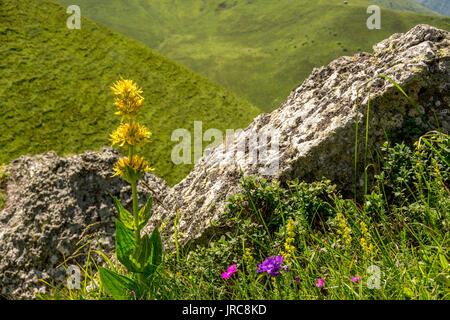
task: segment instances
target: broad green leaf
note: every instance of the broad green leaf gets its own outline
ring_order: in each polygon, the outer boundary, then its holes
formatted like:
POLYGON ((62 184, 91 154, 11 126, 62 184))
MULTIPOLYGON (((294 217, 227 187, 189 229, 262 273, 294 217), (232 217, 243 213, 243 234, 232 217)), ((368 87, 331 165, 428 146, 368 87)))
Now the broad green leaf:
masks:
POLYGON ((140 269, 130 258, 136 247, 135 238, 134 233, 127 228, 116 218, 116 248, 117 256, 119 260, 129 271, 136 272, 140 269))
POLYGON ((153 250, 152 263, 157 266, 158 265, 162 263, 163 250, 163 246, 161 237, 159 231, 157 227, 155 227, 150 238, 151 242, 152 242, 153 250))
POLYGON ((116 300, 123 300, 127 299, 130 295, 130 291, 137 291, 138 287, 136 283, 133 280, 102 267, 99 267, 99 272, 101 281, 107 292, 116 300))
POLYGON ((128 258, 130 263, 133 265, 133 272, 140 273, 142 272, 143 267, 138 260, 134 255, 134 253, 131 253, 128 258))
POLYGON ((153 197, 149 197, 146 204, 145 205, 139 212, 139 224, 138 228, 141 229, 146 226, 149 220, 151 215, 151 210, 153 201, 153 197))
POLYGON ((132 216, 130 212, 123 207, 120 202, 116 197, 111 195, 111 196, 114 200, 119 213, 118 215, 120 220, 127 229, 133 230, 135 229, 133 216, 132 216))
POLYGON ((136 247, 136 248, 133 254, 133 260, 137 262, 140 267, 141 265, 140 271, 143 271, 144 268, 148 263, 151 259, 152 253, 152 243, 149 236, 145 235, 141 238, 140 242, 140 246, 136 247))
POLYGON ((144 271, 144 276, 147 278, 151 276, 162 262, 163 248, 162 241, 159 232, 158 228, 155 228, 152 233, 151 238, 150 236, 149 240, 151 244, 151 255, 145 266, 144 271))

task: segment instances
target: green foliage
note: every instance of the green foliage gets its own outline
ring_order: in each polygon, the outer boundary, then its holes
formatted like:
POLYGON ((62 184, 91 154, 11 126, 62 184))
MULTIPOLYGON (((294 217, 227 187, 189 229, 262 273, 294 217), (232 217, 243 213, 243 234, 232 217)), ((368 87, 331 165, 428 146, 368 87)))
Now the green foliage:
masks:
POLYGON ((116 205, 118 212, 118 216, 120 221, 116 221, 116 228, 118 227, 118 223, 122 228, 122 226, 130 230, 134 230, 134 220, 132 215, 129 211, 124 208, 120 202, 116 197, 111 195, 116 205))
POLYGON ((290 182, 283 186, 250 177, 242 179, 243 192, 231 197, 225 213, 232 231, 210 243, 208 247, 198 247, 190 251, 179 260, 168 254, 165 266, 167 270, 161 284, 177 298, 196 299, 211 297, 218 299, 433 299, 448 299, 448 285, 450 277, 447 248, 449 244, 448 229, 450 202, 445 178, 450 172, 447 164, 449 136, 438 133, 428 133, 414 146, 424 154, 419 157, 405 145, 385 146, 383 167, 379 177, 384 177, 366 196, 362 206, 336 194, 333 186, 326 180, 310 184, 290 182), (275 283, 255 273, 258 264, 268 257, 282 252, 288 237, 286 226, 288 219, 294 219, 294 239, 295 253, 289 273, 283 273, 275 283), (403 187, 407 180, 414 186, 416 172, 421 172, 423 185, 410 190, 414 196, 406 202, 406 195, 387 198, 383 190, 389 185, 399 192, 405 192, 403 187), (231 264, 237 264, 238 272, 230 279, 222 279, 221 274, 231 264), (428 174, 415 170, 416 160, 431 161, 428 174), (375 270, 372 266, 380 267, 380 289, 371 287, 375 270), (325 287, 322 291, 313 286, 319 277, 325 279, 325 287), (344 232, 348 233, 350 241, 345 241, 344 232), (341 222, 336 217, 336 213, 341 213, 341 222), (190 287, 187 293, 182 287, 190 287), (249 261, 248 252, 252 255, 249 261))
POLYGON ((178 141, 171 141, 171 134, 175 129, 184 128, 193 133, 193 121, 202 121, 204 131, 214 127, 220 130, 245 128, 261 111, 249 103, 214 83, 196 74, 138 42, 84 18, 88 8, 81 3, 81 30, 69 30, 66 26, 67 15, 66 8, 52 0, 26 1, 2 0, 0 7, 0 41, 2 45, 0 52, 0 67, 2 74, 0 81, 0 127, 4 128, 0 134, 1 153, 0 163, 7 162, 26 153, 40 153, 53 150, 62 156, 99 148, 108 144, 108 135, 117 125, 112 92, 108 89, 121 76, 135 80, 142 87, 147 110, 136 119, 147 124, 152 134, 151 143, 144 147, 142 154, 156 170, 156 174, 172 184, 182 179, 192 168, 192 164, 175 165, 171 160, 171 151, 178 141))
POLYGON ((114 198, 119 213, 119 217, 123 218, 131 224, 127 226, 116 218, 116 250, 117 258, 123 266, 127 267, 129 277, 121 275, 114 271, 99 267, 99 273, 102 284, 108 293, 115 299, 125 299, 134 297, 141 298, 148 298, 152 278, 163 261, 163 246, 160 234, 158 228, 155 228, 150 236, 146 235, 140 236, 141 229, 148 223, 150 216, 152 199, 148 200, 145 206, 140 209, 138 219, 133 219, 130 213, 125 210, 118 200, 114 198))
POLYGON ((153 200, 152 196, 151 198, 150 196, 146 204, 141 209, 139 212, 139 217, 138 226, 135 227, 140 230, 141 229, 146 226, 149 220, 151 215, 151 211, 153 200))
POLYGON ((397 203, 417 201, 416 195, 418 191, 425 192, 431 197, 437 191, 433 189, 438 183, 438 188, 441 189, 443 184, 448 183, 449 178, 448 165, 450 161, 450 143, 446 135, 439 133, 431 133, 424 136, 418 141, 413 149, 403 144, 398 144, 392 147, 386 142, 382 148, 384 169, 377 177, 378 181, 384 185, 385 192, 397 203))
POLYGON ((136 262, 133 256, 136 250, 135 236, 133 232, 125 227, 121 222, 116 219, 116 249, 117 257, 122 264, 131 272, 139 272, 140 267, 135 265, 138 263, 136 262))
POLYGON ((320 221, 324 221, 333 214, 333 210, 330 205, 334 198, 335 186, 331 185, 330 181, 325 179, 320 182, 309 183, 294 181, 289 181, 286 188, 281 188, 275 183, 269 184, 265 179, 259 180, 252 177, 242 179, 241 185, 245 192, 232 197, 227 207, 230 214, 242 217, 252 217, 254 221, 258 221, 270 229, 284 224, 285 221, 291 218, 300 219, 303 225, 307 230, 316 227, 320 221))
MULTIPOLYGON (((78 0, 77 4, 82 8, 82 14, 143 43, 167 56, 231 90, 267 112, 279 107, 292 90, 300 84, 311 72, 314 67, 319 67, 344 54, 349 55, 362 51, 371 52, 374 44, 396 33, 407 31, 415 25, 424 23, 448 30, 449 19, 442 21, 440 16, 430 16, 432 12, 407 0, 383 1, 382 5, 401 10, 411 10, 416 12, 382 9, 382 29, 370 30, 364 26, 369 15, 365 11, 374 1, 351 0, 346 6, 343 0, 267 0, 247 1, 225 0, 185 0, 181 1, 123 0, 78 0)), ((58 0, 65 5, 72 4, 71 0, 58 0)))
MULTIPOLYGON (((425 135, 413 146, 387 144, 384 149, 379 183, 366 195, 362 204, 341 197, 328 180, 312 183, 289 182, 281 186, 262 179, 247 177, 241 180, 242 192, 230 197, 224 216, 229 232, 212 240, 206 247, 201 246, 162 256, 162 246, 157 230, 150 238, 155 249, 157 261, 152 260, 152 265, 165 265, 153 273, 143 290, 135 273, 111 266, 111 272, 100 269, 103 287, 109 293, 80 293, 82 298, 109 299, 107 298, 198 299, 378 299, 388 300, 449 299, 448 287, 450 282, 449 256, 448 251, 449 241, 450 199, 447 187, 449 171, 448 161, 449 135, 432 132, 425 135), (295 247, 289 262, 290 270, 282 273, 275 279, 256 272, 259 265, 269 256, 280 255, 286 248, 286 242, 295 247), (227 279, 220 277, 228 266, 237 264, 237 272, 227 279), (431 161, 427 172, 414 168, 416 159, 424 165, 431 161), (388 195, 387 188, 402 192, 402 196, 393 197, 388 195), (404 187, 407 182, 413 186, 408 197, 404 187), (320 277, 325 283, 321 289, 314 286, 320 277), (422 179, 411 178, 419 172, 422 179), (288 227, 291 218, 293 223, 288 227)), ((130 248, 134 247, 132 232, 118 223, 116 232, 123 232, 130 248)), ((119 257, 133 252, 135 257, 147 257, 149 250, 145 248, 138 254, 130 249, 119 257)), ((59 292, 55 291, 51 298, 59 298, 59 292)), ((71 291, 69 297, 80 299, 71 291)), ((86 278, 96 278, 87 272, 86 278)))
POLYGON ((105 288, 108 292, 116 300, 127 300, 130 296, 132 291, 136 291, 138 286, 136 282, 132 280, 127 277, 120 275, 112 271, 102 267, 99 267, 99 271, 102 283, 105 288))

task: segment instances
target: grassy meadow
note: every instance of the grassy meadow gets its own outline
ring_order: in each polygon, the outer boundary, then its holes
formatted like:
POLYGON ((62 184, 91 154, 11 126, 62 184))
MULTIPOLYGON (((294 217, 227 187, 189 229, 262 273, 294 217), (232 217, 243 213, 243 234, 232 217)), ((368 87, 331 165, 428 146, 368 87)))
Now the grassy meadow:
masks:
POLYGON ((171 160, 171 150, 178 142, 171 142, 172 131, 182 127, 193 133, 193 121, 203 121, 203 131, 213 127, 222 130, 229 128, 245 128, 261 111, 242 98, 165 57, 142 44, 87 19, 83 19, 81 30, 71 30, 66 27, 67 14, 66 8, 51 0, 25 1, 1 0, 0 5, 0 41, 2 45, 0 52, 0 126, 3 130, 0 134, 0 165, 27 153, 35 154, 53 150, 62 156, 97 149, 108 144, 109 133, 115 128, 120 120, 114 117, 113 95, 109 87, 121 77, 131 77, 144 89, 145 111, 140 120, 147 125, 152 133, 152 142, 146 146, 143 153, 155 169, 156 174, 172 184, 182 179, 191 169, 192 165, 175 165, 171 160))
MULTIPOLYGON (((293 88, 297 87, 311 72, 313 68, 325 65, 337 57, 363 51, 371 51, 373 45, 395 33, 407 31, 417 24, 425 23, 441 28, 449 28, 450 19, 443 20, 432 12, 409 1, 378 1, 382 4, 397 9, 417 10, 421 13, 386 9, 382 10, 382 25, 380 30, 368 30, 365 23, 369 16, 366 12, 367 7, 374 3, 361 0, 351 0, 346 6, 343 0, 242 0, 130 0, 125 2, 120 0, 78 0, 78 4, 84 15, 145 44, 157 50, 166 56, 215 81, 267 112, 279 107, 293 88)), ((58 0, 65 5, 72 4, 70 0, 58 0)))

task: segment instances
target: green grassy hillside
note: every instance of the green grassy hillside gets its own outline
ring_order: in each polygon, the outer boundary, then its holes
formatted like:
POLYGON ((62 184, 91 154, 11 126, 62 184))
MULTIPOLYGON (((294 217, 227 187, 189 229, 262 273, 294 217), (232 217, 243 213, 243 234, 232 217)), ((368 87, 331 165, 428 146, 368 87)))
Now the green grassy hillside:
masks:
POLYGON ((412 0, 419 4, 423 6, 433 10, 443 15, 450 16, 450 1, 448 0, 412 0))
POLYGON ((370 2, 386 8, 388 8, 396 10, 409 11, 421 14, 435 15, 439 15, 440 14, 436 12, 417 3, 412 0, 367 0, 370 2))
MULTIPOLYGON (((361 0, 351 0, 346 6, 343 0, 208 0, 78 0, 82 14, 138 40, 180 63, 230 89, 266 111, 277 108, 288 94, 308 76, 314 67, 325 65, 335 58, 361 51, 369 51, 374 44, 397 32, 405 32, 417 24, 426 23, 442 28, 449 27, 439 16, 421 15, 411 12, 382 9, 382 30, 368 30, 366 26, 367 15, 366 10, 371 3, 361 0)), ((65 4, 71 4, 72 0, 59 0, 65 4)))
POLYGON ((156 174, 174 184, 192 169, 190 165, 176 166, 170 160, 171 148, 177 143, 170 141, 172 131, 180 127, 193 131, 193 120, 203 120, 203 130, 210 128, 245 128, 261 111, 249 103, 210 81, 171 61, 140 43, 85 19, 82 20, 81 30, 69 30, 66 26, 66 8, 52 1, 45 0, 31 1, 0 0, 0 146, 0 164, 26 153, 39 153, 53 149, 61 155, 81 152, 87 149, 95 149, 108 144, 109 134, 118 125, 120 118, 114 115, 113 94, 108 87, 121 76, 135 80, 143 89, 146 100, 142 110, 141 123, 146 124, 153 133, 152 142, 145 150, 145 155, 156 169, 156 174))

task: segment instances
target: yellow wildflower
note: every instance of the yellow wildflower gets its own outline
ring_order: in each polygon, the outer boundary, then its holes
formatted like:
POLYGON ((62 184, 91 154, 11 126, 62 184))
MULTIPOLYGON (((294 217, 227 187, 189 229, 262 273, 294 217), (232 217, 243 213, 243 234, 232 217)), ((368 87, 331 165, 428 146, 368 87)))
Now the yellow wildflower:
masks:
POLYGON ((115 165, 113 169, 116 173, 111 177, 114 177, 118 175, 125 180, 131 184, 141 178, 145 171, 152 171, 153 169, 149 167, 148 162, 144 160, 144 158, 137 155, 134 155, 131 159, 127 157, 128 158, 120 158, 115 165))
POLYGON ((367 225, 362 221, 361 220, 360 224, 362 236, 360 240, 360 244, 362 249, 365 254, 370 255, 373 251, 374 247, 370 240, 370 234, 368 230, 367 225))
POLYGON ((253 257, 251 253, 251 250, 248 248, 246 248, 243 256, 244 261, 248 267, 252 262, 253 260, 253 257))
POLYGON ((111 89, 116 96, 114 105, 116 106, 118 110, 115 115, 122 115, 122 121, 125 116, 129 119, 135 116, 138 112, 143 103, 144 99, 141 95, 142 91, 132 80, 121 80, 117 81, 111 89))
POLYGON ((285 241, 284 246, 285 251, 281 251, 281 255, 285 257, 285 261, 289 264, 291 260, 291 257, 293 257, 295 252, 295 248, 292 244, 295 240, 295 234, 294 230, 295 228, 293 219, 290 219, 288 222, 286 229, 287 229, 287 237, 285 241))
POLYGON ((435 158, 434 157, 430 160, 432 160, 433 171, 434 171, 437 177, 440 177, 441 176, 441 172, 440 171, 439 166, 435 158))
POLYGON ((352 238, 350 234, 351 232, 350 228, 348 227, 347 222, 342 213, 337 213, 337 216, 339 228, 338 232, 341 236, 342 235, 344 242, 347 247, 350 247, 352 238))
POLYGON ((133 96, 138 95, 142 92, 141 88, 138 88, 136 83, 133 82, 133 80, 126 80, 122 79, 122 80, 117 81, 111 89, 115 95, 129 96, 127 95, 133 96))
POLYGON ((146 126, 142 126, 136 122, 130 123, 124 123, 119 126, 111 135, 113 145, 116 144, 120 145, 122 148, 125 144, 134 146, 139 145, 147 141, 151 137, 151 132, 147 130, 146 126))

